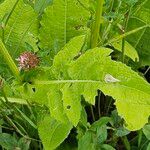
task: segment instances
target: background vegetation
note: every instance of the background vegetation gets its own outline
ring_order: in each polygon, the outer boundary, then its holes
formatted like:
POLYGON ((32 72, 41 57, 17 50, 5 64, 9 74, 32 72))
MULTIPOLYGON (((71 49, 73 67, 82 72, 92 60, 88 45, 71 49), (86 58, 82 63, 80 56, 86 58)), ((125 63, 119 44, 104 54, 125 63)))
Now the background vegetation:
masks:
POLYGON ((150 43, 150 0, 64 0, 0 0, 0 76, 0 149, 15 150, 51 150, 55 149, 66 150, 111 150, 115 149, 122 150, 150 150, 150 126, 149 122, 150 108, 150 43), (19 63, 23 57, 28 64, 19 63))

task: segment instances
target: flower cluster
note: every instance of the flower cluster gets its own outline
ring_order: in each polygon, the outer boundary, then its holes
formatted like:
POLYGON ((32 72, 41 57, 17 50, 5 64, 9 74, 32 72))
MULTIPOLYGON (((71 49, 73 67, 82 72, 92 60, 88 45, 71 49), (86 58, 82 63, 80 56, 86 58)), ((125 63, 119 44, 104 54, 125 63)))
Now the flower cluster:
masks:
POLYGON ((19 63, 19 69, 22 70, 27 71, 34 68, 38 66, 39 62, 39 59, 34 53, 30 52, 23 52, 17 60, 19 63))

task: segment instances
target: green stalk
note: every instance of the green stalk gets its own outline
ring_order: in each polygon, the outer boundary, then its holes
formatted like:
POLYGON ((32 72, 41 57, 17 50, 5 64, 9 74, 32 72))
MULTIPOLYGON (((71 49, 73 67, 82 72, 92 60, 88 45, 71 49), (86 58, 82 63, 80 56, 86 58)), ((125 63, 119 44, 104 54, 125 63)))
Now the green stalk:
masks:
POLYGON ((122 41, 122 63, 124 63, 125 53, 125 38, 123 38, 122 41))
POLYGON ((8 115, 3 114, 3 115, 11 126, 17 131, 15 132, 17 132, 22 136, 24 137, 25 136, 22 132, 15 124, 12 120, 12 119, 7 116, 8 115))
POLYGON ((113 21, 113 20, 112 18, 109 22, 109 23, 106 29, 103 34, 102 39, 103 43, 102 41, 103 44, 105 42, 108 35, 111 29, 113 21))
MULTIPOLYGON (((130 7, 129 12, 128 10, 127 16, 125 20, 124 27, 124 34, 126 32, 127 28, 130 15, 130 14, 132 7, 130 7)), ((122 61, 124 64, 124 60, 125 54, 124 56, 125 52, 125 36, 122 40, 122 61)))
POLYGON ((121 138, 125 146, 126 150, 131 150, 131 147, 129 142, 127 138, 127 136, 124 136, 121 138))
POLYGON ((101 116, 101 111, 100 107, 101 97, 101 91, 98 91, 98 107, 97 105, 98 109, 99 119, 101 116))
POLYGON ((146 25, 142 26, 127 32, 123 34, 119 35, 114 38, 109 40, 108 42, 103 45, 104 46, 108 45, 114 42, 116 42, 124 38, 125 37, 126 37, 139 31, 147 27, 149 27, 149 25, 146 25))
POLYGON ((2 32, 1 37, 3 43, 4 41, 4 26, 2 24, 1 29, 1 34, 2 32))
POLYGON ((20 79, 19 72, 18 68, 17 67, 12 58, 8 52, 8 51, 3 43, 1 39, 0 40, 0 52, 2 55, 7 64, 14 75, 16 77, 19 79, 20 79))
POLYGON ((149 72, 150 68, 149 66, 148 68, 145 72, 144 75, 145 75, 149 72))
POLYGON ((92 105, 90 106, 91 110, 92 118, 95 123, 95 117, 93 107, 92 105))
MULTIPOLYGON (((146 140, 141 146, 139 150, 143 150, 144 146, 148 145, 149 141, 150 140, 146 140)), ((148 149, 147 148, 147 150, 148 150, 148 149)))
POLYGON ((110 97, 107 109, 106 114, 107 116, 108 114, 110 109, 113 99, 114 98, 110 97))
POLYGON ((143 134, 142 130, 139 130, 138 133, 138 148, 140 148, 142 140, 142 134, 143 134))
POLYGON ((104 0, 97 0, 97 7, 95 17, 95 22, 93 27, 93 31, 91 39, 91 48, 93 48, 97 46, 99 38, 100 38, 100 42, 101 41, 101 37, 99 37, 100 23, 101 25, 102 19, 102 12, 103 8, 104 0))

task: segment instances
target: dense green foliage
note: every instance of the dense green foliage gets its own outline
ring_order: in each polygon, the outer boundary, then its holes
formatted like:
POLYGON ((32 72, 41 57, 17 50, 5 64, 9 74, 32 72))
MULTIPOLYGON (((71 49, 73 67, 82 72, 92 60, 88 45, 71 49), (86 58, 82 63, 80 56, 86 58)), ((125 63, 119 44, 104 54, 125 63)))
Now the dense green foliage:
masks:
POLYGON ((2 0, 0 6, 0 37, 0 97, 0 144, 2 148, 10 150, 19 148, 20 150, 37 149, 54 150, 52 149, 69 150, 75 149, 82 150, 104 150, 125 149, 130 150, 135 149, 146 150, 150 150, 150 127, 149 123, 150 109, 150 84, 148 83, 150 78, 150 50, 149 43, 150 24, 149 20, 150 12, 150 0, 132 0, 52 0, 2 0), (40 64, 34 68, 29 67, 33 65, 31 53, 38 57, 40 64), (26 70, 23 70, 21 66, 25 64, 26 70), (16 64, 19 60, 22 63, 18 63, 19 69, 16 64), (23 58, 26 62, 22 62, 23 58))

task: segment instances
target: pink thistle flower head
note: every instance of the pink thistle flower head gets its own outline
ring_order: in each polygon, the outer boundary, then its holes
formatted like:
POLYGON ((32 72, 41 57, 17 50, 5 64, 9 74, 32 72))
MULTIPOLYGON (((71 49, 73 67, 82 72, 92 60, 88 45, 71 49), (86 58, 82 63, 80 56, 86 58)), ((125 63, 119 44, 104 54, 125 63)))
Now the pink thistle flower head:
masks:
POLYGON ((39 63, 39 59, 34 53, 30 52, 23 52, 19 57, 17 60, 19 64, 19 68, 20 70, 29 71, 29 70, 37 67, 39 63))

